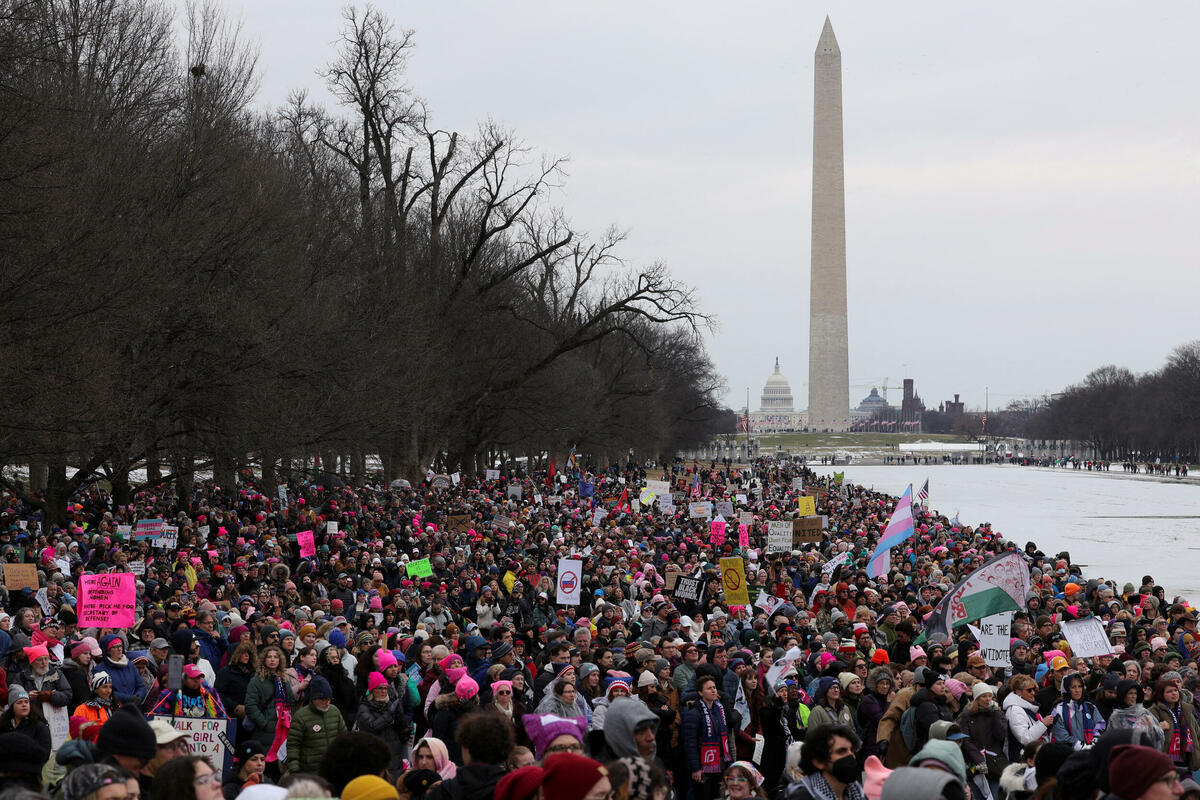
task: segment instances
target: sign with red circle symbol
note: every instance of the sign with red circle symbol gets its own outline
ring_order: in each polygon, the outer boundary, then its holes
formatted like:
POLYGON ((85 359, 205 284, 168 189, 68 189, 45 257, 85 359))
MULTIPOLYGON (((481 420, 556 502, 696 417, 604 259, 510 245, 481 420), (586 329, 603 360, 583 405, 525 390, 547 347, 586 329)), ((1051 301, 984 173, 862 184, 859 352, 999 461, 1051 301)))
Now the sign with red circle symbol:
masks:
POLYGON ((580 601, 581 584, 580 577, 582 573, 582 561, 578 559, 563 558, 559 560, 557 573, 558 577, 556 603, 563 605, 578 605, 580 601))
POLYGON ((720 559, 721 577, 725 602, 729 605, 749 605, 748 589, 746 582, 744 560, 740 557, 727 557, 720 559))

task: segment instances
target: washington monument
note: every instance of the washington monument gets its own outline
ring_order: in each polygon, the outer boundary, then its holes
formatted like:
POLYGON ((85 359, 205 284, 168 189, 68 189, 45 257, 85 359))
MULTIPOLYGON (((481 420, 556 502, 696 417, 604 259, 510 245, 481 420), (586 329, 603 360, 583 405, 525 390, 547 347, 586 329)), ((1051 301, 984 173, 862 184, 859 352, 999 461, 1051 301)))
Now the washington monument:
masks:
POLYGON ((827 17, 816 49, 812 181, 809 388, 808 427, 820 430, 845 430, 849 425, 849 391, 843 138, 841 68, 841 54, 830 22, 827 17))

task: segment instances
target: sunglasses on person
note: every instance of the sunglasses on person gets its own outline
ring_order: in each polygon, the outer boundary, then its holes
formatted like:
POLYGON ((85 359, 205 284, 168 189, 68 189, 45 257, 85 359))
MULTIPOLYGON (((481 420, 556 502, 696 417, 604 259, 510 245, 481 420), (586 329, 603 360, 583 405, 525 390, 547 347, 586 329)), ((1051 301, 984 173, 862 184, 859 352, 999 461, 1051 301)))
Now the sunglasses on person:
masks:
POLYGON ((507 696, 512 695, 512 690, 499 690, 495 692, 495 696, 507 696))

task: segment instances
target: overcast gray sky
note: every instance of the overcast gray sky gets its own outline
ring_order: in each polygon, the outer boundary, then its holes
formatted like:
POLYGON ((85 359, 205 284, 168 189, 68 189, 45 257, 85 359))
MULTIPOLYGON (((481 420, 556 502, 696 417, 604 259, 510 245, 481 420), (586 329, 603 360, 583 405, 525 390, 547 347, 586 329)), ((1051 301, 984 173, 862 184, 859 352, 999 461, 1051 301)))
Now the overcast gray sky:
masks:
MULTIPOLYGON (((560 203, 578 226, 597 233, 613 223, 631 233, 623 253, 636 263, 663 260, 720 320, 708 349, 729 384, 728 403, 741 406, 748 386, 753 410, 777 354, 801 408, 806 406, 813 53, 826 14, 830 15, 843 55, 851 396, 854 403, 886 377, 892 386, 911 376, 928 405, 957 393, 981 409, 987 385, 995 407, 1015 397, 1057 390, 1105 362, 1153 370, 1175 345, 1200 337, 1200 91, 1200 4, 881 2, 525 2, 498 2, 383 2, 376 4, 417 36, 410 83, 431 105, 438 127, 468 132, 487 117, 513 128, 536 149, 571 159, 560 203)), ((229 0, 227 6, 261 47, 262 104, 276 106, 296 87, 327 98, 316 71, 332 54, 342 5, 334 0, 229 0)))

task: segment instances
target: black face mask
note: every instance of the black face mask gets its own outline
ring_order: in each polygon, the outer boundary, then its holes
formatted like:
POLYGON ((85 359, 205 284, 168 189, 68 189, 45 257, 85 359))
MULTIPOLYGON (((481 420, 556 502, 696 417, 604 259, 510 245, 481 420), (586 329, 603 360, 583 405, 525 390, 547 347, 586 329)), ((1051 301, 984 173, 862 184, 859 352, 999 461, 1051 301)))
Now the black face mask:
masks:
POLYGON ((861 770, 858 764, 856 757, 851 754, 833 762, 831 769, 832 775, 839 781, 844 784, 850 784, 858 781, 861 776, 861 770))

